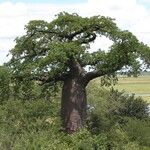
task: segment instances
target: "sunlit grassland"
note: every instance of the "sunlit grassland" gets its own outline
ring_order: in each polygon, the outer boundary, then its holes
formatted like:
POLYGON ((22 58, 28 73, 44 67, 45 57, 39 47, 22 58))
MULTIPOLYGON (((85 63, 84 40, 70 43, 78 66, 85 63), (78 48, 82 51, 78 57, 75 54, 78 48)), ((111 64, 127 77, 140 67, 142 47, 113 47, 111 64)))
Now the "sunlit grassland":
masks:
POLYGON ((146 75, 148 76, 144 75, 146 76, 140 76, 136 78, 134 77, 119 77, 118 84, 114 86, 114 87, 120 91, 123 90, 129 93, 135 93, 135 95, 143 97, 143 99, 149 102, 150 102, 150 76, 146 75))

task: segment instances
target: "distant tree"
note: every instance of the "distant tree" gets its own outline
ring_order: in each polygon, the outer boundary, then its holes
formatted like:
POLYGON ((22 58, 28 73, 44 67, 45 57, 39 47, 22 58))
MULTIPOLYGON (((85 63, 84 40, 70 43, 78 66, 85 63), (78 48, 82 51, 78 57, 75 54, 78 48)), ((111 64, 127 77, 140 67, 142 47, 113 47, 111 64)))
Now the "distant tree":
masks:
POLYGON ((18 79, 28 78, 31 80, 37 80, 41 85, 48 84, 50 86, 54 86, 58 83, 63 83, 61 105, 61 114, 63 125, 67 132, 70 133, 75 132, 85 124, 87 104, 86 95, 86 86, 91 80, 101 76, 105 77, 114 76, 115 72, 122 69, 123 67, 127 67, 129 71, 135 74, 138 73, 141 65, 138 58, 142 59, 144 64, 150 64, 150 52, 149 47, 139 42, 135 36, 130 31, 121 31, 116 25, 113 19, 104 16, 82 17, 77 14, 71 14, 64 12, 62 12, 57 15, 55 19, 49 23, 42 20, 36 20, 30 21, 28 25, 25 27, 26 31, 26 35, 23 36, 16 39, 16 46, 11 50, 12 58, 10 62, 10 65, 13 70, 13 76, 18 79), (113 42, 112 46, 106 51, 100 49, 95 52, 90 52, 90 43, 94 42, 96 38, 101 36, 105 36, 113 42))

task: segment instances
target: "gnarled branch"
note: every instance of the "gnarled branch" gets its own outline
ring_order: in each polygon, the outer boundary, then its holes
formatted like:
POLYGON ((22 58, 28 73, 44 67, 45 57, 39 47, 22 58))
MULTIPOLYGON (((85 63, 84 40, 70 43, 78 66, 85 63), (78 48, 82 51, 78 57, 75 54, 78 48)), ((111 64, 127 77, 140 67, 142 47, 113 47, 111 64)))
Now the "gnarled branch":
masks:
POLYGON ((111 74, 121 69, 124 65, 122 64, 118 64, 113 66, 109 69, 108 70, 105 66, 105 70, 100 70, 102 69, 91 71, 92 72, 87 72, 84 77, 85 82, 85 86, 86 85, 92 80, 98 77, 99 77, 103 76, 107 74, 111 74))

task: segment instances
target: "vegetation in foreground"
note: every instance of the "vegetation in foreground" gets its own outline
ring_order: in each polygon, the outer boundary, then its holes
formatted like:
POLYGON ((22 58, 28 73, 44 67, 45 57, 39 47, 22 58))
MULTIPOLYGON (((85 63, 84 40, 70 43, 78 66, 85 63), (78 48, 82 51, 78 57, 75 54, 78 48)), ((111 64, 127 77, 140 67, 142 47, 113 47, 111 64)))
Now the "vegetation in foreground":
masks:
MULTIPOLYGON (((15 99, 11 99, 14 97, 10 97, 10 99, 2 101, 0 108, 0 149, 5 150, 50 150, 150 150, 150 119, 148 113, 147 106, 148 104, 140 98, 135 98, 134 96, 130 96, 116 90, 112 89, 109 91, 101 87, 93 81, 87 88, 88 98, 88 117, 87 121, 86 126, 76 133, 69 135, 64 133, 61 127, 60 114, 60 96, 59 92, 54 95, 49 99, 37 98, 32 100, 21 98, 15 99)), ((41 97, 38 94, 37 97, 41 97)))

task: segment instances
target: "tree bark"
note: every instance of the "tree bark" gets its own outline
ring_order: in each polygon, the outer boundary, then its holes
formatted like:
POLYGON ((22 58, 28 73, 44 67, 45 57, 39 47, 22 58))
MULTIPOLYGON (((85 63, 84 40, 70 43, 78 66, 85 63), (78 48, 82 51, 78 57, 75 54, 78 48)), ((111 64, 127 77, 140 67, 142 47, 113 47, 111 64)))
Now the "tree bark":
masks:
POLYGON ((61 111, 61 115, 63 126, 65 129, 67 133, 72 133, 83 127, 85 122, 86 116, 86 108, 87 104, 86 93, 85 86, 77 79, 67 79, 64 83, 62 91, 61 111))

